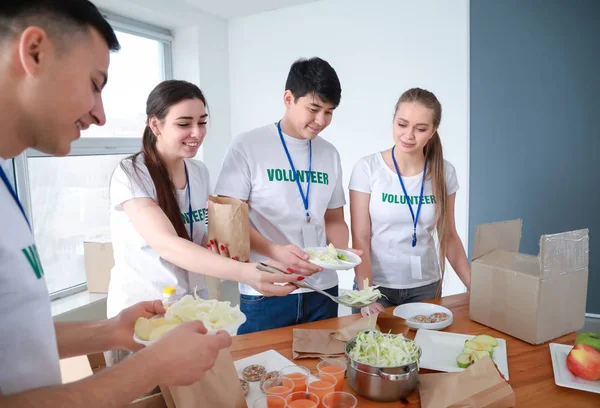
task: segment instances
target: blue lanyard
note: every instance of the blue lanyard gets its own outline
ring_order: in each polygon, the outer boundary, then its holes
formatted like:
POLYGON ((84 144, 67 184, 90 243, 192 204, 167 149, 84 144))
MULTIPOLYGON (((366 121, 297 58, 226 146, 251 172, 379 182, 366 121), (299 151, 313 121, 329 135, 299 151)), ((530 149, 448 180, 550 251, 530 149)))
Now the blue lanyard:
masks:
POLYGON ((190 222, 190 239, 193 243, 193 219, 192 215, 191 194, 191 190, 189 177, 187 167, 184 161, 184 166, 186 178, 187 188, 189 207, 188 214, 190 222))
POLYGON ((31 231, 31 225, 30 225, 24 210, 21 203, 11 185, 2 167, 2 165, 0 165, 0 177, 4 183, 11 194, 11 195, 21 211, 31 231))
POLYGON ((395 149, 395 145, 392 149, 392 158, 402 189, 413 220, 413 224, 414 228, 412 238, 412 247, 415 247, 417 242, 416 229, 423 199, 424 186, 426 174, 427 166, 427 162, 425 162, 423 173, 423 177, 418 205, 416 216, 410 203, 410 199, 408 195, 402 179, 394 153, 395 149))
POLYGON ((309 170, 307 189, 306 196, 300 183, 299 178, 283 136, 281 129, 281 120, 277 123, 279 135, 290 165, 294 176, 303 201, 305 211, 306 211, 307 222, 310 222, 311 218, 309 212, 309 195, 311 183, 312 171, 312 141, 309 141, 309 170))

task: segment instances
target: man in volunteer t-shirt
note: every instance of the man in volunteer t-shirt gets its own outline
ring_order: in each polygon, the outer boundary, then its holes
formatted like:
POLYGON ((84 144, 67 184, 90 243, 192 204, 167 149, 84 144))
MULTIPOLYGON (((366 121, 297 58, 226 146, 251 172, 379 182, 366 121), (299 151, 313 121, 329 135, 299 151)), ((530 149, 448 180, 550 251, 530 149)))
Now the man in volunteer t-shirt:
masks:
MULTIPOLYGON (((233 142, 226 156, 215 190, 216 194, 247 201, 249 205, 251 252, 251 262, 272 258, 289 267, 288 271, 307 276, 306 281, 333 295, 338 295, 338 278, 335 271, 325 270, 307 262, 309 256, 301 248, 322 247, 331 242, 337 248, 348 247, 349 234, 343 211, 345 203, 340 157, 335 147, 318 135, 331 123, 333 113, 341 100, 341 86, 335 70, 321 58, 300 59, 292 65, 288 76, 284 95, 285 113, 281 120, 241 134, 233 142)), ((241 308, 248 320, 237 332, 241 334, 329 318, 337 317, 337 304, 325 296, 306 289, 300 289, 285 297, 273 298, 264 297, 246 285, 240 284, 241 308)))
POLYGON ((94 5, 86 0, 22 0, 1 3, 0 11, 0 136, 0 407, 108 407, 123 406, 159 384, 184 385, 199 380, 205 371, 213 366, 218 350, 231 345, 230 335, 204 336, 205 329, 200 322, 182 325, 152 345, 112 368, 82 381, 62 385, 58 359, 114 349, 137 350, 140 346, 133 342, 133 325, 139 316, 149 317, 165 311, 160 302, 143 302, 124 310, 113 319, 87 323, 53 323, 44 272, 35 243, 31 224, 4 170, 6 159, 20 155, 26 148, 34 148, 50 155, 66 155, 70 150, 71 142, 80 137, 80 132, 93 124, 101 126, 106 122, 100 93, 107 81, 109 50, 119 50, 119 43, 113 30, 94 5))

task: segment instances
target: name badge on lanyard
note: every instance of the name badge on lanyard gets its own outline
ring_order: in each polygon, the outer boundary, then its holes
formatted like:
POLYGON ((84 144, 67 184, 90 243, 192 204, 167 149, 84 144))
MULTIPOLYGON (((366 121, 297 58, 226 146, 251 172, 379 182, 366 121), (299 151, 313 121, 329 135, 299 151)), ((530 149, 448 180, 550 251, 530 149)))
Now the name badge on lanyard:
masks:
POLYGON ((411 205, 410 200, 403 182, 396 159, 394 154, 395 150, 395 145, 392 149, 392 158, 403 192, 405 197, 406 203, 410 211, 413 222, 412 247, 415 247, 417 242, 416 230, 417 226, 423 199, 424 186, 426 174, 427 166, 427 160, 425 163, 423 172, 423 176, 419 199, 416 216, 411 205))
POLYGON ((288 149, 281 129, 281 120, 277 124, 279 136, 287 157, 303 202, 306 217, 304 223, 302 223, 303 248, 318 246, 317 233, 315 225, 311 223, 311 218, 309 210, 309 196, 311 183, 312 169, 312 141, 309 141, 309 173, 306 194, 304 192, 288 149))

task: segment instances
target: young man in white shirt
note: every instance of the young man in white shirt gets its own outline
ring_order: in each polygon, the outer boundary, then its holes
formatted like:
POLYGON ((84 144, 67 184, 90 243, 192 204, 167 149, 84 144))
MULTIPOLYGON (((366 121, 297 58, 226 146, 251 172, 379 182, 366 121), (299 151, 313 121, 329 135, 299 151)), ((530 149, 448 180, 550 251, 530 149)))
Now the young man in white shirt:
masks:
POLYGON ((0 136, 0 328, 0 407, 112 407, 123 406, 159 384, 183 385, 195 382, 213 365, 218 351, 232 344, 229 335, 204 336, 205 328, 198 322, 182 325, 154 344, 114 367, 82 381, 62 385, 58 359, 113 349, 137 350, 139 346, 132 341, 134 321, 141 316, 150 317, 165 310, 159 301, 138 303, 109 320, 87 323, 53 323, 48 292, 30 224, 2 168, 6 159, 14 157, 30 147, 52 155, 68 154, 72 141, 80 137, 80 131, 92 125, 104 125, 105 119, 100 93, 107 80, 110 50, 118 50, 119 44, 114 32, 92 3, 86 0, 19 0, 0 4, 0 119, 2 130, 0 136))
MULTIPOLYGON (((216 194, 248 201, 251 226, 251 262, 272 258, 289 267, 288 272, 307 276, 306 281, 333 295, 338 295, 338 279, 335 271, 322 269, 308 262, 308 256, 301 248, 324 246, 331 242, 337 248, 348 247, 349 234, 343 211, 345 203, 340 158, 335 146, 318 136, 331 122, 333 114, 341 100, 341 86, 335 70, 321 58, 300 59, 291 66, 283 98, 286 111, 281 121, 269 124, 242 134, 234 140, 226 157, 216 187, 216 194)), ((307 322, 337 317, 337 304, 324 296, 306 289, 300 289, 285 297, 266 298, 246 285, 240 284, 241 308, 248 320, 237 332, 241 334, 307 322)))

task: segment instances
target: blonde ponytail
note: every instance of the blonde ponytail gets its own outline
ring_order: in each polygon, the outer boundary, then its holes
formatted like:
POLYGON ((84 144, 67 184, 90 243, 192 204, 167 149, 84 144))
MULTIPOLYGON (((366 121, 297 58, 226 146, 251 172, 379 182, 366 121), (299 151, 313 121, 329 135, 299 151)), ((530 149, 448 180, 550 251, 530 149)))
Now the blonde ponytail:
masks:
POLYGON ((448 201, 442 145, 439 134, 437 130, 425 147, 425 155, 428 166, 428 177, 432 183, 435 200, 435 223, 439 241, 439 250, 438 250, 441 274, 440 284, 435 297, 441 297, 442 284, 445 274, 447 239, 447 230, 446 226, 448 201))

